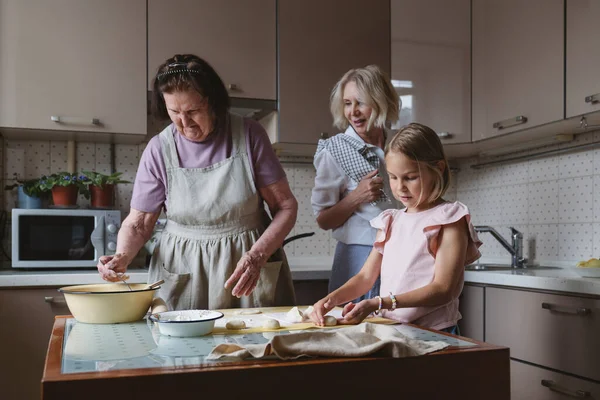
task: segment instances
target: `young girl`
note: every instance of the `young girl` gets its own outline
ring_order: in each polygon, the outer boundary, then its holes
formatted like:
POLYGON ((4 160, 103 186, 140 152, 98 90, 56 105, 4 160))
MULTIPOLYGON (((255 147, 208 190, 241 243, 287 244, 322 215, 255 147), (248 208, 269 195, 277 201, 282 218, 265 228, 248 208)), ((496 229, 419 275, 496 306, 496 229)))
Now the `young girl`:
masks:
POLYGON ((381 280, 380 296, 345 305, 339 324, 357 324, 373 313, 405 323, 409 322, 425 327, 455 333, 457 321, 461 318, 458 308, 458 298, 463 288, 464 276, 464 266, 481 257, 478 248, 481 244, 472 225, 467 207, 459 202, 447 202, 442 197, 449 185, 450 174, 441 142, 433 130, 421 124, 413 123, 401 128, 386 146, 385 160, 393 196, 407 207, 403 210, 393 209, 386 210, 370 222, 378 230, 373 248, 361 271, 344 285, 316 303, 311 318, 317 325, 324 325, 324 315, 338 305, 343 304, 367 292, 380 275, 381 280))

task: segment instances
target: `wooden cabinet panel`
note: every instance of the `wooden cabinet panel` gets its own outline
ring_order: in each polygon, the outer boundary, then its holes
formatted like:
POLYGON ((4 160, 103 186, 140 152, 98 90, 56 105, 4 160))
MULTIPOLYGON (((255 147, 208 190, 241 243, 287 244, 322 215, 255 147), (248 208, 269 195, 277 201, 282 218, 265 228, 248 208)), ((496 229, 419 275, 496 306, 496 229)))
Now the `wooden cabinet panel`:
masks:
POLYGON ((484 288, 465 284, 459 302, 459 306, 462 319, 459 321, 460 335, 480 341, 484 341, 484 288))
POLYGON ((511 383, 511 399, 516 400, 566 400, 576 398, 583 398, 596 399, 600 398, 600 385, 592 382, 576 378, 553 371, 523 363, 512 359, 510 363, 511 383))
POLYGON ((150 88, 158 66, 168 58, 176 54, 192 53, 204 59, 219 73, 227 87, 235 85, 229 92, 232 97, 266 99, 276 100, 276 0, 227 0, 148 0, 148 87, 150 88))
POLYGON ((560 120, 564 118, 564 17, 563 0, 477 0, 472 3, 472 97, 472 133, 474 141, 488 138, 560 120), (527 118, 527 123, 517 123, 519 115, 527 118), (504 128, 495 126, 499 122, 504 128))
POLYGON ((3 345, 2 356, 2 362, 0 368, 0 397, 4 400, 31 400, 41 398, 41 379, 43 371, 46 353, 52 330, 55 315, 70 315, 63 296, 55 289, 0 289, 0 341, 3 345))
POLYGON ((0 105, 0 127, 87 132, 121 133, 146 135, 146 40, 145 0, 108 0, 97 2, 74 0, 38 1, 27 0, 0 0, 0 105), (58 117, 61 122, 52 121, 51 116, 58 117))
POLYGON ((600 61, 600 31, 596 23, 600 20, 600 2, 592 0, 566 0, 566 118, 600 110, 600 61))
POLYGON ((487 342, 509 347, 511 357, 595 380, 600 380, 600 343, 598 339, 600 328, 600 299, 593 299, 488 287, 485 292, 485 337, 487 342))
POLYGON ((431 127, 439 134, 444 144, 457 143, 469 143, 471 139, 471 53, 470 14, 471 2, 467 0, 457 0, 450 2, 443 0, 424 1, 414 0, 391 0, 391 77, 403 103, 398 127, 411 122, 419 122, 431 127))
POLYGON ((390 0, 381 0, 369 3, 359 0, 306 0, 304 1, 279 1, 278 6, 279 65, 279 127, 275 141, 279 143, 305 144, 316 145, 321 133, 326 132, 330 135, 338 133, 338 128, 333 128, 329 105, 330 93, 336 82, 351 68, 363 67, 370 64, 376 64, 389 74, 390 70, 390 0))

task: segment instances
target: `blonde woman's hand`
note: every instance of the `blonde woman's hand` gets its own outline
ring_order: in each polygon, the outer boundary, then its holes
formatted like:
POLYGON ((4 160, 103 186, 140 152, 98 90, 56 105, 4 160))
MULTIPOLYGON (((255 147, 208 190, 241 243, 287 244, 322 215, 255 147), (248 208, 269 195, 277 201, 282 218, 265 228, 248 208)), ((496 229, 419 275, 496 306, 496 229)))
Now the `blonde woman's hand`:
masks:
POLYGON ((377 176, 378 172, 377 170, 371 172, 362 178, 355 190, 351 192, 356 197, 360 204, 367 203, 377 200, 381 196, 383 187, 383 180, 381 177, 377 176))
POLYGON ((335 304, 333 302, 329 297, 325 297, 314 304, 314 311, 310 314, 310 318, 313 323, 319 326, 324 326, 325 322, 324 318, 326 314, 334 308, 335 308, 335 304))
POLYGON ((344 306, 342 313, 342 319, 338 319, 338 324, 358 324, 366 318, 373 312, 378 309, 379 304, 377 299, 367 299, 361 301, 357 303, 349 303, 344 306))
POLYGON ((267 257, 263 254, 257 252, 249 251, 242 256, 232 274, 225 284, 225 290, 235 283, 236 283, 232 291, 232 295, 238 297, 250 295, 257 285, 260 275, 260 271, 262 267, 267 261, 267 257))
POLYGON ((116 253, 115 255, 101 256, 97 265, 97 268, 102 278, 107 281, 113 282, 117 282, 123 280, 122 275, 127 271, 128 263, 129 263, 125 254, 126 253, 116 253))

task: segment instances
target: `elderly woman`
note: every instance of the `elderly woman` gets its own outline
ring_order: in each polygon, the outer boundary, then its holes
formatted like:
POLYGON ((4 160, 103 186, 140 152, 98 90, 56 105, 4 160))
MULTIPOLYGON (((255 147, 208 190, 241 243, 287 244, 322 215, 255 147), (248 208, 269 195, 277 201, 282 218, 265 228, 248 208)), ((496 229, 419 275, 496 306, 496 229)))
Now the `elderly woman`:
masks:
MULTIPOLYGON (((388 77, 374 64, 363 68, 349 70, 335 85, 330 98, 330 109, 336 126, 346 131, 325 140, 320 140, 314 159, 316 174, 311 201, 318 225, 323 229, 332 231, 332 235, 337 241, 328 291, 334 291, 359 272, 371 251, 376 232, 368 222, 387 208, 398 208, 390 189, 384 161, 384 148, 387 137, 386 129, 399 118, 399 99, 388 77)), ((354 300, 355 302, 379 295, 379 279, 369 293, 354 300)))
POLYGON ((230 100, 222 80, 208 63, 195 55, 176 55, 160 66, 153 83, 154 111, 158 117, 169 117, 172 123, 159 134, 150 140, 142 156, 135 181, 130 211, 119 232, 116 255, 101 257, 98 269, 104 280, 115 281, 122 279, 129 263, 148 239, 162 210, 166 213, 167 223, 151 258, 149 281, 166 280, 158 294, 171 309, 208 309, 294 305, 295 297, 289 267, 281 245, 296 221, 297 205, 282 168, 261 125, 254 121, 229 113, 230 100), (273 219, 268 218, 263 201, 267 204, 273 219))

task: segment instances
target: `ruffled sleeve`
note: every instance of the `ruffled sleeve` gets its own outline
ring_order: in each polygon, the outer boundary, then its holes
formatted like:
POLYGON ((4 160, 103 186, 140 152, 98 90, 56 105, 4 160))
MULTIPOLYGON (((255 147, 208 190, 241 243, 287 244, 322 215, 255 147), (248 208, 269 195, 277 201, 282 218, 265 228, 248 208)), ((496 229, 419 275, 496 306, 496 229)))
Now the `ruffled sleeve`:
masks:
POLYGON ((476 232, 471 222, 471 217, 468 208, 463 204, 458 201, 453 203, 447 203, 441 206, 430 218, 423 230, 428 240, 428 249, 431 255, 435 257, 439 247, 439 234, 443 226, 451 224, 460 220, 464 217, 467 223, 469 234, 469 240, 466 254, 465 265, 472 263, 482 256, 478 249, 482 244, 478 237, 476 232))
POLYGON ((370 221, 371 226, 377 229, 376 237, 374 244, 374 248, 383 254, 385 244, 389 237, 391 230, 392 223, 396 214, 400 210, 394 209, 387 209, 371 220, 370 221))

